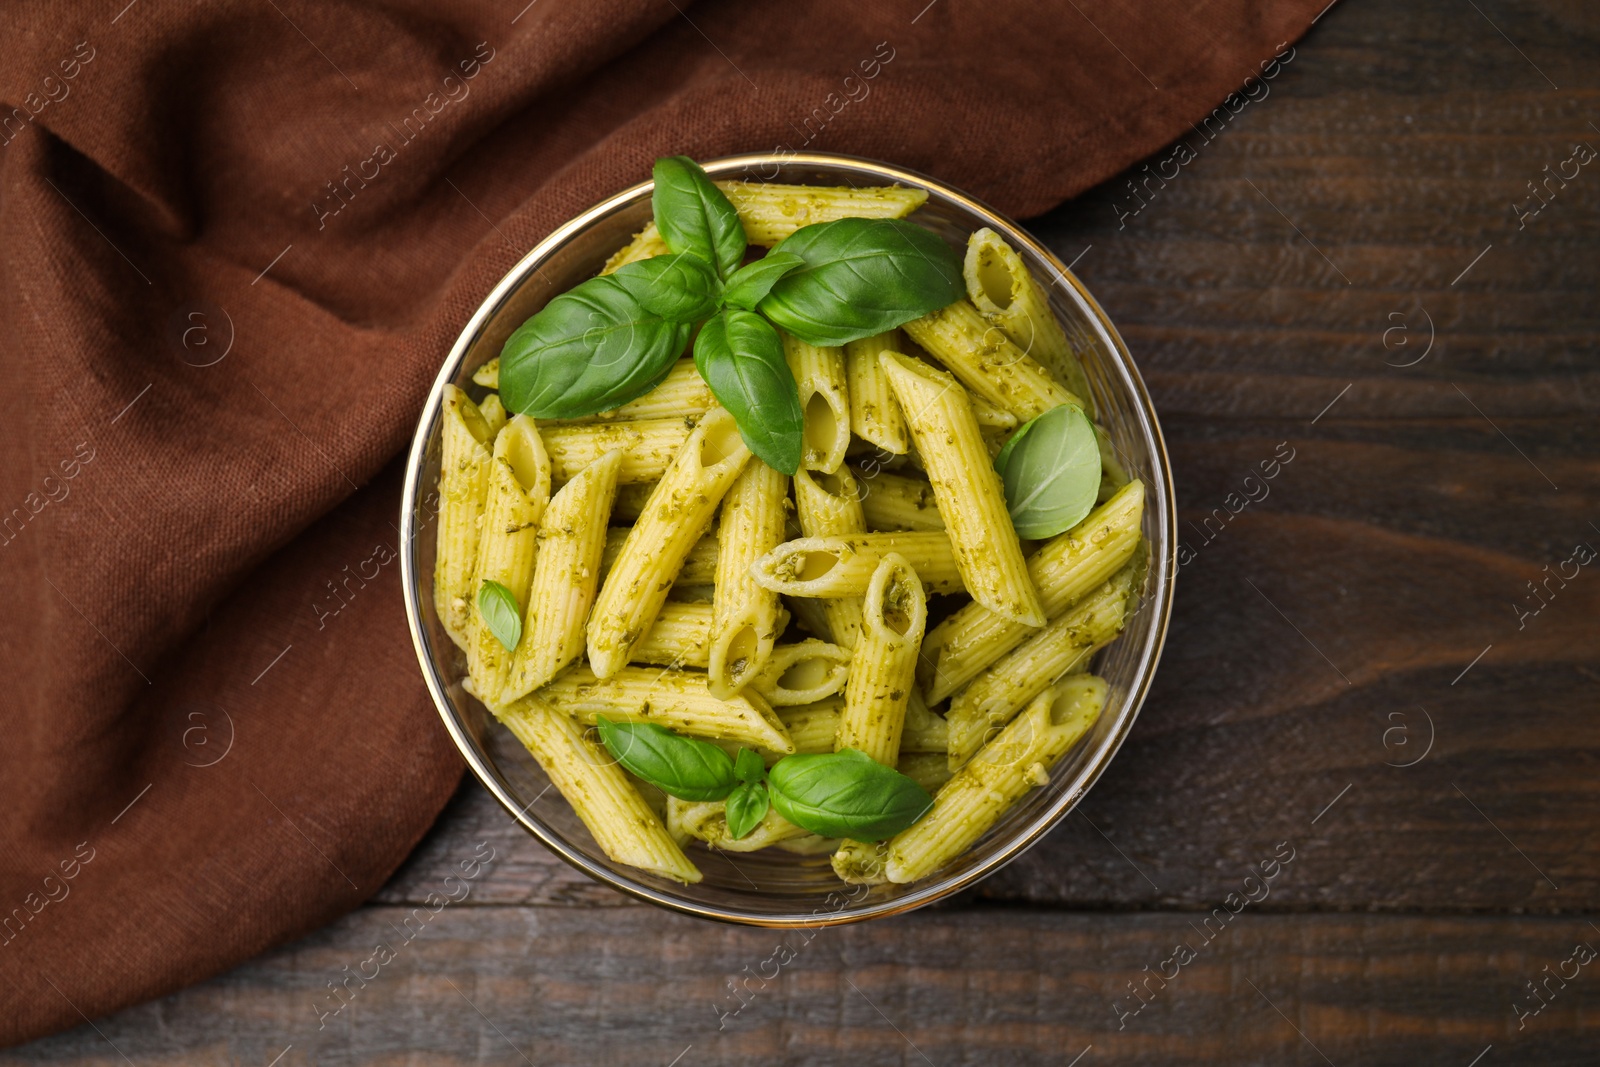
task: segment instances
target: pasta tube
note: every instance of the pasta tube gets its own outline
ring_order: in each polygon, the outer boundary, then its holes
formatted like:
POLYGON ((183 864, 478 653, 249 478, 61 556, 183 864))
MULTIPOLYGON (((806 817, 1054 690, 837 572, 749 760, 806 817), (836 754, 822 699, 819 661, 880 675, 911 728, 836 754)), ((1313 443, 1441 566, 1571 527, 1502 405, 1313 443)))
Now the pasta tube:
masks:
POLYGON ((689 357, 678 361, 654 389, 611 410, 579 418, 540 421, 542 427, 590 424, 594 423, 673 418, 697 418, 716 404, 708 386, 689 357))
POLYGON ((882 471, 867 473, 858 468, 853 471, 858 484, 867 528, 873 531, 917 530, 945 530, 945 523, 938 510, 932 487, 926 480, 882 471))
POLYGON ((709 661, 713 613, 712 604, 667 601, 663 606, 650 630, 633 651, 632 662, 665 666, 704 669, 709 661))
POLYGON ((902 756, 908 753, 930 754, 936 753, 946 757, 948 753, 948 725, 946 719, 929 709, 921 693, 913 686, 909 691, 900 746, 902 756))
POLYGON ((444 389, 441 417, 442 439, 434 583, 435 609, 441 624, 458 647, 466 648, 468 625, 476 611, 474 582, 481 526, 492 456, 487 444, 493 437, 479 410, 463 390, 449 384, 444 389))
MULTIPOLYGON (((677 579, 678 585, 710 585, 715 581, 718 553, 718 541, 715 533, 707 533, 698 540, 685 558, 677 579)), ((611 570, 630 531, 628 528, 612 527, 606 531, 604 548, 600 565, 600 574, 602 578, 611 570)), ((618 495, 629 486, 618 486, 618 495)))
POLYGON ((525 609, 534 568, 538 529, 550 499, 550 466, 533 419, 519 414, 497 437, 488 479, 488 489, 480 537, 467 651, 469 672, 480 692, 497 701, 510 681, 513 655, 490 630, 477 605, 477 594, 484 584, 492 581, 505 587, 517 601, 519 614, 525 609))
POLYGON ((750 569, 755 579, 767 588, 787 595, 828 598, 865 596, 878 564, 888 553, 897 553, 906 559, 929 592, 946 593, 961 592, 964 588, 949 536, 941 531, 856 534, 852 536, 808 537, 785 542, 756 561, 750 569))
MULTIPOLYGON (((1125 564, 1139 544, 1145 492, 1142 482, 1134 481, 1125 486, 1072 529, 1049 541, 1027 561, 1028 573, 1038 589, 1043 610, 1048 617, 1057 617, 1074 601, 1099 586, 1125 564)), ((918 668, 919 680, 929 700, 938 703, 1037 631, 1000 617, 975 602, 962 608, 930 631, 923 643, 918 668)))
POLYGON ((771 247, 804 226, 850 217, 871 218, 904 218, 927 201, 927 191, 896 186, 880 187, 828 187, 723 181, 715 183, 729 199, 738 212, 748 243, 771 247))
POLYGON ((885 870, 888 842, 867 842, 845 839, 829 860, 836 876, 846 883, 870 885, 886 884, 888 880, 885 870))
POLYGON ((789 479, 763 462, 748 462, 723 501, 717 542, 718 551, 708 673, 712 693, 722 698, 734 694, 759 673, 770 656, 779 633, 779 595, 761 585, 750 575, 751 564, 783 540, 789 479))
MULTIPOLYGON (((1052 408, 1068 403, 1083 405, 1079 397, 1054 380, 1039 363, 1011 342, 1000 330, 985 323, 970 302, 963 299, 904 325, 904 330, 967 387, 983 399, 1026 422, 1052 408)), ((905 397, 900 396, 901 404, 908 418, 914 417, 905 397)))
POLYGON ((489 431, 490 436, 488 440, 492 441, 505 427, 508 421, 508 415, 497 392, 489 392, 479 404, 479 410, 489 431))
POLYGON ((977 602, 1004 618, 1029 626, 1042 626, 1046 620, 1007 510, 1002 483, 991 462, 964 392, 952 378, 924 363, 886 352, 882 362, 907 419, 916 446, 925 463, 941 516, 945 519, 963 584, 977 602))
POLYGON ((851 418, 843 352, 840 348, 814 346, 782 332, 782 340, 786 359, 798 387, 803 420, 802 433, 802 467, 808 470, 835 471, 841 464, 850 441, 851 418))
POLYGON ((751 457, 732 415, 719 407, 710 411, 683 445, 657 485, 644 512, 628 536, 610 573, 605 579, 587 627, 588 659, 596 674, 605 679, 623 668, 652 624, 693 545, 706 530, 719 503, 751 457))
POLYGON ((524 744, 591 833, 600 848, 611 860, 687 883, 699 882, 701 875, 610 755, 585 737, 583 729, 568 716, 535 699, 526 698, 501 716, 501 721, 524 744))
POLYGON ((593 724, 601 714, 618 721, 653 722, 672 730, 712 740, 722 740, 784 754, 793 751, 793 744, 781 720, 759 695, 746 691, 722 701, 711 695, 704 672, 646 667, 624 667, 604 681, 585 665, 577 663, 532 695, 586 724, 593 724))
POLYGON ((668 796, 668 821, 678 832, 702 841, 710 847, 725 851, 746 852, 768 847, 782 841, 807 835, 808 831, 789 822, 770 807, 764 816, 742 839, 730 838, 727 825, 725 801, 691 802, 668 796))
POLYGON ((842 696, 834 696, 810 704, 778 709, 777 714, 789 733, 797 753, 821 753, 832 752, 844 701, 842 696))
POLYGON ((584 652, 585 623, 597 592, 608 519, 622 457, 621 450, 610 451, 566 484, 551 500, 537 535, 538 544, 522 639, 512 657, 510 682, 501 700, 515 699, 543 685, 584 652))
POLYGON ((1056 678, 1085 668, 1094 652, 1117 637, 1131 612, 1130 600, 1143 575, 1143 559, 1137 557, 1090 595, 985 670, 953 698, 947 719, 951 767, 960 767, 999 728, 1056 678))
POLYGON ((891 767, 898 759, 908 696, 913 684, 917 653, 926 622, 926 602, 923 587, 911 565, 899 553, 891 552, 883 556, 872 577, 865 596, 862 634, 853 652, 844 707, 835 741, 835 749, 854 748, 891 767))
MULTIPOLYGON (((799 470, 794 479, 795 502, 799 524, 806 536, 816 537, 862 533, 865 529, 865 519, 858 487, 848 468, 841 466, 837 471, 830 473, 799 470)), ((827 632, 817 636, 829 636, 834 644, 846 649, 853 648, 861 626, 861 602, 859 597, 835 598, 825 600, 821 608, 827 619, 827 632)))
POLYGON ((914 780, 931 795, 954 775, 949 768, 947 759, 943 753, 901 753, 896 769, 914 780))
POLYGON ((499 357, 494 357, 478 367, 473 373, 471 379, 474 383, 485 387, 491 390, 498 390, 499 372, 499 357))
POLYGON ((845 345, 845 368, 848 388, 851 429, 855 435, 890 453, 903 454, 909 450, 910 443, 903 415, 879 364, 879 355, 882 351, 903 349, 898 329, 845 345))
POLYGON ((612 273, 624 265, 659 255, 670 254, 671 250, 662 237, 653 219, 624 246, 611 256, 603 266, 599 273, 603 275, 612 273))
POLYGON ((794 644, 777 646, 759 673, 751 679, 750 686, 776 708, 808 704, 840 692, 849 673, 850 653, 836 645, 815 638, 794 644))
POLYGON ((1048 296, 1017 253, 990 228, 977 229, 969 238, 964 264, 964 275, 969 298, 984 321, 999 328, 1013 344, 1043 365, 1055 379, 1080 399, 1089 418, 1094 419, 1093 397, 1086 376, 1050 306, 1048 296))
POLYGON ((1106 700, 1107 684, 1098 677, 1078 674, 1046 689, 935 794, 933 807, 927 815, 889 841, 883 872, 892 883, 907 883, 925 877, 962 853, 989 829, 1031 788, 1047 783, 1049 769, 1095 725, 1106 700))
POLYGON ((620 483, 654 482, 660 479, 694 429, 691 420, 680 417, 622 422, 569 425, 542 423, 540 432, 550 459, 553 483, 563 484, 610 450, 621 449, 624 456, 617 476, 620 483))

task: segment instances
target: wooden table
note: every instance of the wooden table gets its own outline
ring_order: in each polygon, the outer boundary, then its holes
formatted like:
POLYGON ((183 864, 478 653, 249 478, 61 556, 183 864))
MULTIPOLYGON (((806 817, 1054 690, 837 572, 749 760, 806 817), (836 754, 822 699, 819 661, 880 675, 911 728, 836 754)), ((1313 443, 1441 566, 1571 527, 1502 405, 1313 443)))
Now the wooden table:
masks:
POLYGON ((1125 749, 1080 809, 1033 852, 955 903, 896 920, 792 935, 706 924, 637 905, 577 875, 512 826, 477 785, 466 784, 426 843, 370 905, 329 928, 205 984, 0 1056, 0 1063, 325 1063, 740 1064, 749 1062, 955 1064, 1592 1064, 1600 1061, 1600 965, 1577 962, 1600 947, 1600 564, 1570 562, 1580 542, 1600 547, 1600 240, 1600 163, 1580 168, 1534 217, 1526 183, 1565 168, 1576 140, 1600 148, 1600 18, 1580 0, 1415 0, 1400 5, 1353 0, 1328 12, 1272 82, 1211 138, 1191 135, 1195 158, 1138 202, 1120 177, 1034 224, 1118 322, 1152 389, 1172 452, 1187 545, 1171 636, 1156 687, 1125 749), (318 1023, 329 987, 412 917, 417 933, 339 1015, 318 1023), (462 901, 433 914, 422 903, 484 841, 496 855, 462 901), (1266 899, 1230 914, 1248 867, 1291 854, 1266 899), (1265 493, 1244 479, 1262 460, 1287 457, 1265 493))

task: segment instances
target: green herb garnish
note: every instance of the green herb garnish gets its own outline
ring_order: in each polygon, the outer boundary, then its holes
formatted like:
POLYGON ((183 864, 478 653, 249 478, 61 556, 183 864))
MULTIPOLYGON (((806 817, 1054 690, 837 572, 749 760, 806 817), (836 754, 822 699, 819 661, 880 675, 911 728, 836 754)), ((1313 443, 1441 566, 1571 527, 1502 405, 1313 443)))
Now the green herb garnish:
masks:
POLYGON ((835 753, 785 756, 768 771, 758 753, 742 747, 735 761, 716 745, 679 735, 656 724, 613 722, 602 716, 597 720, 601 739, 608 751, 628 771, 677 798, 692 801, 726 800, 726 821, 731 839, 745 838, 773 806, 786 819, 804 829, 830 837, 882 840, 910 826, 932 806, 932 798, 912 779, 852 748, 835 753))
POLYGON ((1079 407, 1068 404, 1044 412, 1020 428, 1003 447, 993 463, 1003 482, 1009 511, 1018 537, 1030 539, 1054 537, 1078 524, 1094 506, 1101 481, 1101 458, 1094 426, 1079 407))
POLYGON ((652 202, 658 229, 673 254, 640 261, 582 283, 557 297, 510 335, 500 355, 500 392, 507 409, 537 418, 572 418, 610 410, 655 388, 683 352, 696 324, 704 324, 695 342, 695 362, 717 400, 732 413, 750 450, 774 469, 793 476, 802 454, 798 391, 772 323, 814 346, 837 346, 886 331, 961 299, 964 289, 958 255, 938 236, 904 220, 848 218, 804 227, 781 242, 763 258, 741 268, 747 243, 734 206, 695 162, 681 155, 656 161, 652 202))
POLYGON ((479 612, 491 634, 509 651, 513 651, 520 640, 523 625, 520 606, 514 594, 504 584, 486 579, 480 587, 477 599, 479 612))

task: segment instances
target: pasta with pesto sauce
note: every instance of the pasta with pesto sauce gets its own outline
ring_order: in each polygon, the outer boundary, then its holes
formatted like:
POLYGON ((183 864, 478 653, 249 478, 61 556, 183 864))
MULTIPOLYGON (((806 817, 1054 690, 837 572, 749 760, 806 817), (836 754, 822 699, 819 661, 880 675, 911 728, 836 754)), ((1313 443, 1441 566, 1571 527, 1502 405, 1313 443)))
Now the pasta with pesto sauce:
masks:
MULTIPOLYGON (((648 378, 610 403, 546 411, 523 403, 517 363, 509 348, 444 388, 432 606, 438 632, 454 642, 462 684, 527 751, 587 829, 597 853, 655 879, 718 884, 706 856, 771 849, 772 861, 830 868, 843 882, 892 886, 925 879, 958 858, 1085 744, 1116 695, 1093 667, 1137 609, 1148 563, 1144 482, 1117 460, 1090 353, 1075 350, 1050 304, 1050 290, 995 230, 971 233, 949 294, 884 326, 810 343, 787 331, 767 301, 814 227, 865 219, 878 226, 916 227, 927 192, 902 186, 840 188, 716 181, 731 211, 695 255, 714 258, 746 246, 743 260, 714 263, 728 292, 767 255, 771 275, 722 315, 773 316, 777 380, 788 374, 798 395, 798 462, 791 474, 774 466, 750 420, 770 417, 732 404, 699 358, 705 319, 658 351, 648 378), (770 794, 785 759, 868 758, 880 775, 902 776, 933 799, 904 829, 824 831, 790 808, 749 807, 753 775, 770 794), (1101 465, 1081 509, 1026 540, 995 459, 1038 418, 1071 407, 1090 421, 1101 465), (711 760, 728 756, 744 784, 708 798, 674 794, 621 757, 607 732, 625 728, 694 741, 711 760)), ((636 286, 684 263, 682 227, 667 211, 592 268, 598 286, 636 286)), ((607 342, 585 336, 584 359, 607 342)))

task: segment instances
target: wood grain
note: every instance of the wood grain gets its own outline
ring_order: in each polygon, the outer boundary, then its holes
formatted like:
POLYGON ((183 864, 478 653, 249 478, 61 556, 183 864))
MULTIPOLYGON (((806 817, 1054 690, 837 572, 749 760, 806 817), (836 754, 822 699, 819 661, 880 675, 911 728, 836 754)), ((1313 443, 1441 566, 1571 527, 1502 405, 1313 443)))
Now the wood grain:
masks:
POLYGON ((288 949, 270 953, 221 979, 9 1054, 0 1053, 0 1064, 120 1063, 213 1064, 345 1064, 349 1063, 601 1065, 622 1064, 1013 1064, 1064 1067, 1088 1049, 1080 1064, 1261 1064, 1466 1065, 1492 1044, 1486 1064, 1590 1065, 1600 1028, 1600 961, 1588 965, 1519 1030, 1513 1007, 1527 980, 1557 967, 1581 940, 1600 947, 1600 934, 1582 918, 1239 914, 1205 942, 1199 913, 1111 915, 1013 909, 940 910, 858 926, 786 934, 705 924, 638 906, 603 909, 462 906, 443 909, 409 944, 398 944, 405 909, 373 906, 288 949), (320 1030, 316 1005, 333 1005, 327 985, 361 963, 381 941, 398 953, 365 987, 352 980, 347 1007, 320 1030), (1150 980, 1142 1009, 1127 984, 1159 970, 1181 941, 1197 954, 1171 981, 1150 980), (743 1008, 728 983, 743 984, 743 1008))

